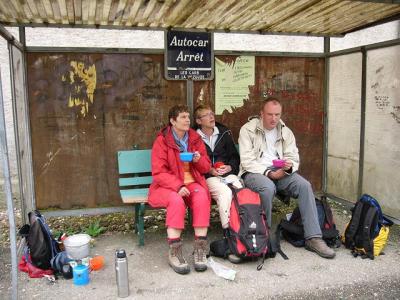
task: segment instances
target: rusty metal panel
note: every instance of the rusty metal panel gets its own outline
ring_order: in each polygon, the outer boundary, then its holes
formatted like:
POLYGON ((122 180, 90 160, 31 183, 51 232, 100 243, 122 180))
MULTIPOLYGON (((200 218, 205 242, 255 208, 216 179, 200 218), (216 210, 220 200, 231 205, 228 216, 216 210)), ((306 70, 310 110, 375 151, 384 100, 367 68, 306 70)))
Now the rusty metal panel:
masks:
MULTIPOLYGON (((288 127, 292 129, 295 135, 300 153, 300 173, 312 183, 315 190, 320 190, 322 185, 323 141, 323 92, 324 70, 324 59, 314 58, 256 57, 255 64, 255 74, 256 82, 254 86, 249 86, 249 100, 245 100, 243 106, 234 108, 232 113, 224 111, 222 115, 217 115, 217 120, 227 125, 233 132, 236 143, 241 126, 247 121, 249 116, 258 115, 262 101, 270 95, 278 96, 282 101, 283 107, 283 114, 282 118, 288 127)), ((195 106, 201 104, 207 104, 215 108, 214 87, 214 82, 194 82, 194 96, 195 106)), ((217 58, 226 62, 233 62, 237 56, 218 56, 217 58)))
POLYGON ((186 89, 185 82, 163 80, 163 55, 127 54, 82 54, 60 53, 27 53, 28 75, 28 96, 29 100, 36 199, 38 208, 58 207, 64 209, 79 207, 96 207, 104 205, 121 205, 118 189, 116 151, 135 147, 142 149, 150 148, 157 132, 167 122, 168 110, 173 105, 186 103, 186 89))

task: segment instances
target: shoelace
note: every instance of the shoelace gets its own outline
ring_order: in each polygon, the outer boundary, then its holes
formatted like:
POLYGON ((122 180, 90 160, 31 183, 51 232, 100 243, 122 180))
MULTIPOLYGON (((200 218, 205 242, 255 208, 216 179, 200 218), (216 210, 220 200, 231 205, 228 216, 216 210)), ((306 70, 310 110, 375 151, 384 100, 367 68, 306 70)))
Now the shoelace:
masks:
POLYGON ((184 258, 183 259, 182 247, 180 246, 176 246, 178 247, 173 247, 172 250, 172 256, 173 256, 177 257, 179 261, 181 264, 185 264, 186 262, 184 258))
POLYGON ((206 260, 206 243, 199 243, 196 248, 195 246, 194 253, 194 260, 196 261, 200 261, 205 262, 206 260))

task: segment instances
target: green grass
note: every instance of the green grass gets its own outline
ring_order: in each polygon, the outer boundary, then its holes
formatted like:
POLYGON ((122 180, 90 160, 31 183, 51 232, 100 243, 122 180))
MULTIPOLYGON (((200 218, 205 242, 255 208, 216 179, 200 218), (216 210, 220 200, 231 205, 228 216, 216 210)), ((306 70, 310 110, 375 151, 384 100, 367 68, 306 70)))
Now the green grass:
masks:
POLYGON ((85 233, 91 236, 92 237, 96 237, 98 236, 106 230, 106 228, 101 226, 100 225, 100 221, 98 220, 94 222, 89 224, 89 226, 85 229, 85 233))

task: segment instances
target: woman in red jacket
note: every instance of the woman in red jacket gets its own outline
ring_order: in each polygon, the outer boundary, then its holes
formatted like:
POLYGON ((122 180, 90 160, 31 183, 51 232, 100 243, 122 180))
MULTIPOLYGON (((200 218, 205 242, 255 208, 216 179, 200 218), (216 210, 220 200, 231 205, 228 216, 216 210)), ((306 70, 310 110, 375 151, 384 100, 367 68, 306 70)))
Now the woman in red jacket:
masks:
POLYGON ((169 125, 160 131, 153 145, 152 152, 152 171, 153 181, 150 187, 149 196, 149 204, 153 207, 166 207, 166 221, 169 249, 169 263, 175 272, 182 274, 190 273, 190 268, 183 256, 182 249, 181 233, 184 227, 184 220, 187 206, 192 210, 195 237, 194 246, 194 267, 196 271, 204 271, 208 268, 206 264, 207 242, 207 230, 209 225, 211 200, 204 175, 210 171, 211 165, 202 139, 190 126, 190 115, 187 106, 179 105, 171 108, 169 112, 169 125), (180 152, 194 152, 192 162, 183 162, 180 158, 180 152))

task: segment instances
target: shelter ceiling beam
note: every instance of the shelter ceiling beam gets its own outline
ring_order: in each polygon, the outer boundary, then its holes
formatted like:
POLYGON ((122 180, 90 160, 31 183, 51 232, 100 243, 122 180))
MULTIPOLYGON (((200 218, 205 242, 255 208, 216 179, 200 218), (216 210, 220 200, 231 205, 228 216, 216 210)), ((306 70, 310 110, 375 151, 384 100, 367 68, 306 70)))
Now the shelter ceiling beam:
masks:
POLYGON ((24 49, 23 45, 19 42, 17 38, 12 35, 4 26, 0 24, 0 36, 1 36, 6 40, 18 48, 19 50, 24 51, 24 49))

